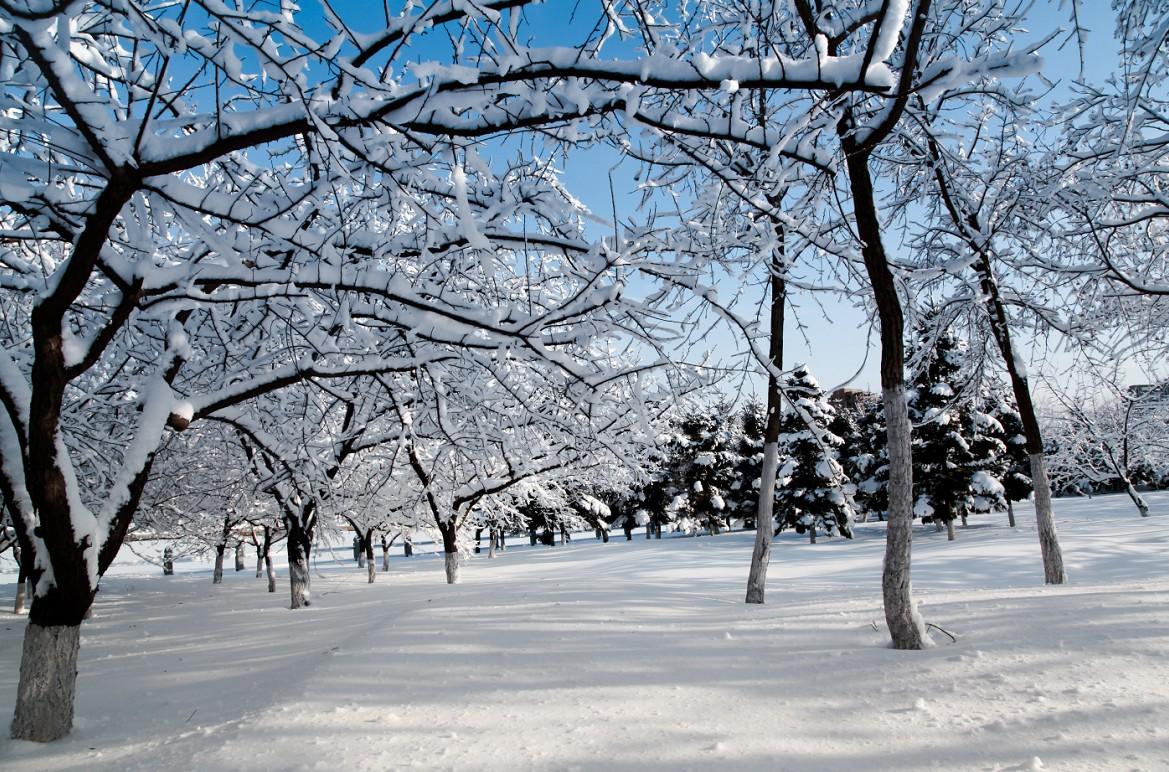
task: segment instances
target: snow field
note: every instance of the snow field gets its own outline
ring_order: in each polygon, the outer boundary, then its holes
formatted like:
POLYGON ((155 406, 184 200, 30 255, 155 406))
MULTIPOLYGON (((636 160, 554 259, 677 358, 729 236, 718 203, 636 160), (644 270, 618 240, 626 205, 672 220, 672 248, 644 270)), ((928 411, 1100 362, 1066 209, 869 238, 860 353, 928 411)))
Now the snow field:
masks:
MULTIPOLYGON (((742 604, 753 533, 627 542, 619 535, 608 546, 579 536, 567 547, 513 547, 493 560, 470 558, 461 585, 445 586, 439 556, 391 557, 391 573, 369 586, 344 549, 318 554, 312 608, 289 612, 286 583, 272 596, 250 568, 212 586, 209 564, 182 564, 173 578, 130 556, 105 580, 91 621, 84 626, 74 734, 48 746, 0 740, 0 766, 7 770, 465 769, 1008 770, 1169 770, 1169 555, 1169 494, 1151 494, 1152 518, 1142 520, 1121 495, 1055 502, 1071 585, 1044 588, 1034 530, 1006 528, 1005 516, 975 517, 952 544, 929 526, 915 529, 914 585, 925 617, 958 637, 931 630, 938 647, 921 653, 887 649, 879 589, 883 525, 860 524, 853 542, 782 535, 774 550, 766 606, 742 604)), ((23 620, 6 613, 0 620, 0 696, 8 712, 14 701, 23 620)), ((14 577, 5 574, 0 608, 10 608, 14 577)))

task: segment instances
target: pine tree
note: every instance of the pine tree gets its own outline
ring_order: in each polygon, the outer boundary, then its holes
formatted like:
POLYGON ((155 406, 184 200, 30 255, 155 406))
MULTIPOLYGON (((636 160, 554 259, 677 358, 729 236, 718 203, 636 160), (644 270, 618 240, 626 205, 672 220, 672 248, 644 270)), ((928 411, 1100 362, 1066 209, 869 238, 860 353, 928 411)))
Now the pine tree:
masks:
POLYGON ((864 521, 873 518, 882 521, 886 520, 888 509, 888 490, 889 469, 886 448, 886 431, 882 401, 877 397, 866 402, 864 410, 857 420, 855 440, 843 458, 846 473, 856 484, 855 503, 862 512, 864 521))
POLYGON ((1000 480, 1004 488, 1004 494, 1010 527, 1016 526, 1012 503, 1029 499, 1033 491, 1029 459, 1026 449, 1026 439, 1021 418, 1015 407, 1003 398, 997 402, 994 414, 1002 427, 1005 451, 1000 461, 1000 480))
POLYGON ((813 544, 818 532, 833 536, 838 534, 851 538, 854 512, 851 496, 851 485, 836 457, 844 441, 828 429, 835 413, 816 381, 803 365, 784 377, 783 390, 796 409, 786 411, 781 421, 779 445, 781 457, 785 459, 784 485, 776 487, 777 506, 782 524, 801 533, 809 532, 813 544))
MULTIPOLYGON (((919 517, 930 517, 937 525, 946 524, 950 540, 954 539, 953 520, 966 515, 974 456, 967 438, 961 409, 957 401, 965 344, 947 330, 939 333, 934 340, 926 364, 913 379, 909 393, 909 413, 913 426, 914 487, 916 496, 914 514, 919 517)), ((924 329, 918 334, 922 345, 929 345, 928 331, 924 329)))

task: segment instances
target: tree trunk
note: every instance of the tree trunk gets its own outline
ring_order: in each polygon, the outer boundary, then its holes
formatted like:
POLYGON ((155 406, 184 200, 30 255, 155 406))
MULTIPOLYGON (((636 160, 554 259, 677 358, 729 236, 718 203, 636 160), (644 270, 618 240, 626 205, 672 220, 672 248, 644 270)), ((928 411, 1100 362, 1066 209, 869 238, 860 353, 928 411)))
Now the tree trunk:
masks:
POLYGON ((460 582, 460 556, 458 551, 456 525, 453 521, 445 526, 440 525, 440 531, 443 540, 444 556, 444 565, 447 584, 456 584, 460 582))
POLYGON ((889 479, 889 503, 886 548, 883 566, 882 587, 886 619, 895 649, 922 649, 933 645, 912 596, 910 572, 912 523, 912 482, 911 427, 908 415, 904 383, 883 390, 883 399, 888 431, 889 479))
POLYGON ((1067 577, 1062 558, 1062 553, 1058 540, 1052 506, 1050 485, 1044 455, 1041 451, 1028 454, 1034 493, 1037 527, 1044 567, 1045 584, 1059 584, 1066 583, 1067 577))
POLYGON ((968 514, 961 514, 962 528, 968 528, 968 514))
POLYGON ((389 544, 383 540, 382 545, 383 556, 382 565, 382 569, 383 573, 388 573, 389 569, 389 544))
POLYGON ((244 547, 242 543, 238 543, 235 549, 235 571, 238 572, 245 570, 245 560, 244 547))
POLYGON ((1149 509, 1143 498, 1135 489, 1129 478, 1125 477, 1123 483, 1127 494, 1138 509, 1139 513, 1142 518, 1149 516, 1149 509))
POLYGON ((869 282, 872 288, 880 322, 882 395, 886 420, 889 463, 887 537, 882 582, 885 615, 894 648, 919 649, 933 645, 912 597, 911 584, 912 479, 911 430, 907 407, 904 370, 904 321, 901 303, 882 242, 880 225, 869 167, 869 151, 861 150, 848 134, 849 128, 842 125, 842 146, 845 152, 856 225, 869 282))
POLYGON ((489 547, 488 558, 492 560, 495 556, 497 539, 495 529, 489 529, 489 547))
POLYGON ((810 544, 815 545, 817 537, 816 530, 815 526, 813 525, 809 528, 810 540, 810 544))
POLYGON ((1009 527, 1014 528, 1016 527, 1016 522, 1013 507, 1012 501, 1008 498, 1007 503, 1008 521, 1009 527))
MULTIPOLYGON (((934 161, 935 176, 950 216, 978 258, 975 266, 979 279, 981 294, 987 308, 991 331, 1006 367, 1023 427, 1032 475, 1037 526, 1046 584, 1060 584, 1067 581, 1052 508, 1050 484, 1046 469, 1041 431, 1032 399, 1025 367, 1018 361, 1011 338, 1010 325, 994 273, 988 244, 984 235, 987 231, 977 213, 959 211, 956 198, 951 192, 948 179, 943 172, 940 148, 931 136, 927 141, 934 161)), ((1009 525, 1015 526, 1013 512, 1008 500, 1009 525)))
POLYGON ((366 533, 364 538, 363 551, 366 563, 368 583, 375 583, 376 575, 376 563, 374 557, 372 539, 372 529, 366 533))
POLYGON ((213 576, 213 584, 221 584, 223 580, 223 571, 224 557, 226 546, 225 544, 219 544, 216 548, 216 553, 213 576))
POLYGON ((264 560, 268 582, 268 593, 274 593, 277 591, 277 587, 276 574, 272 560, 271 555, 266 553, 264 557, 264 560))
POLYGON ((955 534, 954 521, 951 519, 946 521, 947 539, 949 541, 954 541, 956 537, 955 534))
POLYGON ((940 533, 943 529, 943 524, 941 518, 934 517, 932 521, 936 532, 940 533))
POLYGON ((20 677, 14 718, 11 725, 11 736, 16 739, 38 742, 49 742, 67 735, 72 728, 80 635, 80 623, 75 624, 43 626, 30 620, 25 631, 20 670, 20 677))
POLYGON ((288 555, 291 601, 290 608, 294 609, 311 606, 311 588, 309 562, 311 550, 311 537, 294 519, 288 519, 287 551, 288 555))
POLYGON ((264 574, 264 556, 262 552, 257 548, 257 557, 256 578, 262 578, 264 574))
POLYGON ((14 557, 17 563, 18 569, 18 578, 15 593, 13 613, 19 615, 25 612, 26 590, 29 575, 19 546, 14 546, 14 557))

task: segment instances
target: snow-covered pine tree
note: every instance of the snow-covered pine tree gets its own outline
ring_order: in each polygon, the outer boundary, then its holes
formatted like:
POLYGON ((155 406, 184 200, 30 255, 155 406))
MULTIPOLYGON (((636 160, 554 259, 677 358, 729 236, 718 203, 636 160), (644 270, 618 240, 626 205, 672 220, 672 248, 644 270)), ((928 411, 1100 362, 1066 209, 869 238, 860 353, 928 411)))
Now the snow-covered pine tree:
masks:
POLYGON ((1020 415, 1012 403, 1005 398, 998 398, 990 411, 1003 429, 1002 440, 1004 444, 1004 451, 998 462, 998 478, 1003 486, 1005 502, 1010 527, 1015 527, 1016 523, 1013 508, 1013 502, 1026 500, 1031 496, 1033 489, 1024 426, 1020 415))
POLYGON ((931 346, 925 362, 912 381, 909 396, 909 413, 913 426, 913 449, 915 489, 914 514, 918 517, 929 517, 939 526, 945 523, 950 540, 954 539, 953 520, 965 515, 974 456, 967 438, 957 398, 960 387, 961 369, 965 344, 948 330, 935 331, 925 323, 918 330, 918 346, 931 346))
POLYGON ((872 518, 882 521, 886 520, 888 512, 888 486, 889 472, 883 402, 878 398, 868 400, 857 422, 855 441, 852 445, 845 448, 842 458, 846 473, 856 486, 855 504, 865 521, 872 518))
POLYGON ((981 409, 972 407, 959 410, 972 456, 970 464, 969 491, 965 510, 961 515, 963 526, 967 525, 966 516, 972 513, 989 513, 1002 511, 1007 508, 1006 492, 1002 480, 1006 470, 1007 447, 1005 430, 995 414, 997 405, 1003 402, 1002 397, 994 390, 987 390, 981 401, 981 409))
POLYGON ((780 457, 785 460, 786 483, 776 488, 777 511, 784 527, 792 527, 799 533, 809 532, 811 542, 815 544, 817 533, 851 538, 854 512, 851 496, 851 485, 836 458, 844 440, 829 431, 835 412, 815 379, 802 364, 784 378, 783 390, 796 409, 787 411, 781 420, 779 441, 780 457))

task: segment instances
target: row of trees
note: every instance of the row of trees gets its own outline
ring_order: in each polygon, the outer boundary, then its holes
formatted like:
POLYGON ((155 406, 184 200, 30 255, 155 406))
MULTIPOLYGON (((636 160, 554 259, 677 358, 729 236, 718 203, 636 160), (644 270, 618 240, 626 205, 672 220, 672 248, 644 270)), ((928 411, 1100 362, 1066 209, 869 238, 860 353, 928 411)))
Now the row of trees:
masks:
MULTIPOLYGON (((704 4, 600 0, 589 24, 537 24, 528 0, 410 4, 398 15, 209 0, 157 5, 0 0, 0 294, 0 493, 33 586, 12 735, 48 741, 70 730, 80 624, 131 526, 216 506, 221 527, 237 512, 266 511, 286 536, 293 608, 310 603, 308 559, 318 524, 344 512, 366 543, 394 517, 427 518, 442 537, 449 581, 456 581, 462 529, 520 508, 525 488, 568 497, 614 467, 636 479, 663 414, 711 374, 714 361, 692 358, 713 321, 728 326, 767 380, 758 522, 770 522, 776 477, 808 473, 807 490, 839 472, 781 465, 781 436, 830 460, 829 441, 797 382, 783 387, 783 319, 791 294, 831 289, 868 296, 879 324, 888 528, 883 597, 894 646, 918 649, 931 643, 911 596, 912 446, 904 340, 906 301, 932 295, 943 327, 962 317, 1002 356, 1024 429, 1047 581, 1063 581, 1038 424, 1012 330, 1056 328, 1084 339, 1163 295, 1163 171, 1164 10, 1134 0, 1117 6, 1134 65, 1104 90, 1078 95, 1053 150, 1038 145, 1028 94, 1003 83, 1037 70, 1042 38, 1020 42, 1020 11, 999 0, 882 0, 876 3, 704 4), (604 144, 640 170, 644 208, 599 233, 554 162, 575 147, 604 144), (743 312, 747 294, 717 292, 753 281, 766 285, 765 320, 743 312), (1131 293, 1068 293, 1068 283, 1105 275, 1131 293), (899 234, 912 259, 891 258, 889 221, 923 223, 899 234), (804 426, 781 426, 785 401, 804 426)), ((747 599, 762 602, 771 528, 759 528, 747 599)), ((946 513, 953 506, 934 494, 925 505, 946 513)))

